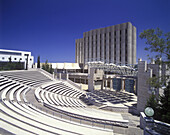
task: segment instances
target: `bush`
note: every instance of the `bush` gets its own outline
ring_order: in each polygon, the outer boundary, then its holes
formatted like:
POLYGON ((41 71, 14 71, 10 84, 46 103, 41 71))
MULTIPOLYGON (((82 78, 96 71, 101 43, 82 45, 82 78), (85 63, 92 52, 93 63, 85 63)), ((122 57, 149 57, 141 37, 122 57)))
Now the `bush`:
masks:
POLYGON ((53 71, 52 65, 50 65, 48 64, 48 60, 46 60, 45 64, 42 65, 42 69, 43 69, 52 74, 54 70, 53 71))

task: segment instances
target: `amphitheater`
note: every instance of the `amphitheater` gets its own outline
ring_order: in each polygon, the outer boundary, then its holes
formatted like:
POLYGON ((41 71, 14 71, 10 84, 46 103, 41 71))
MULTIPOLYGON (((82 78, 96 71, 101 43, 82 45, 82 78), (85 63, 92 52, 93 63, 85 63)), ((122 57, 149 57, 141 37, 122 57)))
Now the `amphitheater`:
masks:
POLYGON ((42 135, 53 134, 72 135, 75 134, 79 135, 83 134, 88 135, 102 135, 125 134, 143 134, 139 127, 138 129, 139 121, 139 117, 134 116, 127 112, 110 111, 102 109, 102 106, 89 105, 82 101, 82 98, 90 96, 91 100, 96 100, 96 102, 112 104, 116 106, 118 105, 127 106, 128 102, 130 104, 133 100, 132 95, 125 93, 119 93, 115 96, 113 91, 106 90, 105 92, 101 91, 95 91, 92 93, 88 93, 82 90, 71 82, 66 80, 62 80, 54 79, 52 75, 41 69, 33 69, 26 71, 27 70, 13 71, 1 71, 0 74, 0 134, 5 134, 10 135, 14 134, 27 135, 38 134, 42 135))

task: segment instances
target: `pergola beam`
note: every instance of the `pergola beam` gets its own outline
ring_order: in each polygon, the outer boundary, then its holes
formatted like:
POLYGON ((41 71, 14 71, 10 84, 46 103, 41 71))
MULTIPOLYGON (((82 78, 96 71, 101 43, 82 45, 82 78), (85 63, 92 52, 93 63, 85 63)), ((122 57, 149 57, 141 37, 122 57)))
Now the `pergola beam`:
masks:
POLYGON ((91 61, 93 62, 88 62, 88 66, 92 67, 93 68, 101 69, 105 71, 109 71, 120 75, 133 76, 137 76, 137 69, 133 68, 132 64, 130 67, 130 65, 126 66, 125 65, 123 66, 118 65, 111 63, 110 64, 99 61, 91 61))

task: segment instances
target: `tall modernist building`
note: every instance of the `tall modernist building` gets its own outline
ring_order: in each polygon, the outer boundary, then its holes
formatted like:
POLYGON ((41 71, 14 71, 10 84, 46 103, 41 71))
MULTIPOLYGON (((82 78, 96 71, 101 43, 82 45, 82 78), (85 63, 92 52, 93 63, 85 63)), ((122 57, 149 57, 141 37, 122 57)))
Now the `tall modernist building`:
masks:
POLYGON ((135 64, 136 62, 136 27, 134 26, 129 22, 125 23, 98 29, 96 29, 86 32, 83 33, 83 38, 77 39, 76 42, 76 63, 81 63, 85 64, 90 61, 101 61, 107 63, 111 63, 123 65, 128 64, 135 64))

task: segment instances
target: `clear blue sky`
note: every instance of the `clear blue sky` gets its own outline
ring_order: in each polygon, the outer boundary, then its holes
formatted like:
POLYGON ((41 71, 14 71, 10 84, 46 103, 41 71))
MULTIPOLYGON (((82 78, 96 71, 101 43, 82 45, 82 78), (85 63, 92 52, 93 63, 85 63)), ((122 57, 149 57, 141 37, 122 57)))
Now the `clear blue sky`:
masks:
POLYGON ((137 30, 137 60, 139 57, 145 60, 147 59, 146 54, 149 53, 143 50, 145 45, 144 41, 139 39, 139 33, 143 31, 144 29, 160 27, 163 31, 167 32, 170 31, 170 0, 0 0, 0 48, 7 49, 23 50, 32 52, 33 56, 35 56, 35 61, 37 60, 37 56, 40 55, 42 63, 47 59, 51 62, 75 62, 75 39, 84 37, 82 33, 90 30, 122 23, 129 22, 136 26, 137 30))

